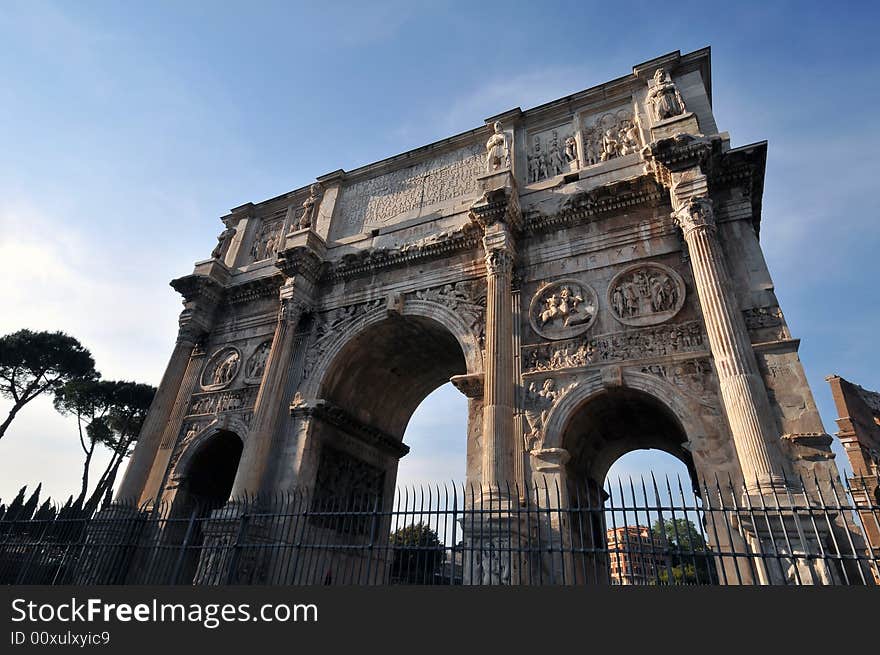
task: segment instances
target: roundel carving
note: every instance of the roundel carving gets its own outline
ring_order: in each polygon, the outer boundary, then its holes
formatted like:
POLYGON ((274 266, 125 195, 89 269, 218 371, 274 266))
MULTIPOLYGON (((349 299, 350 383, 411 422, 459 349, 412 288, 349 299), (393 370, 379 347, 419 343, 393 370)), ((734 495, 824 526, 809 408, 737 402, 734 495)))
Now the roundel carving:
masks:
POLYGON ((607 295, 607 301, 613 315, 621 323, 632 326, 642 326, 658 324, 669 320, 679 312, 685 301, 685 285, 680 275, 670 268, 656 263, 644 263, 628 267, 616 275, 609 284, 607 295))
POLYGON ((598 297, 595 291, 588 285, 575 279, 562 279, 542 286, 532 299, 529 309, 529 319, 532 327, 536 333, 548 339, 562 339, 574 337, 587 331, 595 321, 598 307, 598 297))
POLYGON ((202 374, 201 385, 204 390, 217 390, 227 387, 234 379, 239 371, 241 363, 241 355, 238 349, 230 345, 219 349, 212 354, 208 361, 202 374))

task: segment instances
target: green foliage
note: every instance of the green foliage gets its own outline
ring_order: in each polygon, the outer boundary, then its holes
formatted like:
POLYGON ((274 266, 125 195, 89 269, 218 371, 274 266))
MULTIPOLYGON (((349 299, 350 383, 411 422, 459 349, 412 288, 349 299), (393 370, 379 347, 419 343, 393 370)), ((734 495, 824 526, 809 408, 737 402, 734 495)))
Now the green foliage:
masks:
POLYGON ((398 583, 407 584, 432 584, 436 582, 435 574, 439 573, 439 569, 445 560, 445 550, 435 531, 423 522, 419 522, 398 529, 390 535, 389 540, 394 553, 394 559, 392 565, 392 580, 398 583))
POLYGON ((89 351, 76 339, 61 332, 36 332, 29 330, 20 331, 0 337, 0 395, 13 400, 13 405, 6 419, 0 426, 0 439, 4 435, 16 414, 23 406, 44 392, 55 389, 68 382, 81 378, 88 378, 94 375, 94 361, 89 351))
POLYGON ((654 522, 652 529, 655 537, 666 543, 670 554, 670 567, 661 567, 658 572, 659 584, 667 585, 696 584, 717 584, 718 580, 713 558, 700 529, 692 521, 682 518, 654 522), (670 582, 670 572, 672 577, 670 582))
POLYGON ((85 455, 81 490, 75 504, 79 506, 85 502, 84 508, 94 508, 112 484, 121 461, 130 454, 131 447, 137 437, 155 393, 155 387, 134 382, 101 380, 97 375, 90 378, 72 380, 55 390, 54 407, 63 415, 72 416, 77 419, 81 446, 85 455), (100 444, 112 451, 111 459, 90 498, 85 501, 89 478, 89 470, 95 447, 100 444))

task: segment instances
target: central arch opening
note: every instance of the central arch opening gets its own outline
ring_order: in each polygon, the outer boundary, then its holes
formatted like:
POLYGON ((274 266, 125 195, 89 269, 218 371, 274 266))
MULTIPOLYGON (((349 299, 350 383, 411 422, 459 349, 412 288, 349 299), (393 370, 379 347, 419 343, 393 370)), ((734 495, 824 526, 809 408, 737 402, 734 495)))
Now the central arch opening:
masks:
POLYGON ((344 409, 366 424, 377 428, 398 439, 402 439, 407 425, 415 409, 433 391, 448 381, 452 376, 466 374, 467 367, 462 349, 454 335, 439 322, 425 317, 393 315, 370 326, 349 341, 336 356, 322 384, 321 397, 344 409))

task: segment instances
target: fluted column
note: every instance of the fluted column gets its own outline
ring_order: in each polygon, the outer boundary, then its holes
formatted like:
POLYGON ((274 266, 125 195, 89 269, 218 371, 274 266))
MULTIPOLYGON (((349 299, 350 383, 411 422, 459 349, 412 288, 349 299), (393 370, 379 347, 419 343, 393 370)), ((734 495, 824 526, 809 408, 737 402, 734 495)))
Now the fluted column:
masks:
POLYGON ((295 299, 289 284, 282 288, 282 294, 288 293, 288 297, 282 298, 270 351, 256 400, 249 435, 243 451, 231 495, 236 497, 246 493, 257 493, 261 491, 264 475, 268 467, 276 432, 288 409, 284 397, 291 371, 295 333, 303 310, 303 303, 295 299))
POLYGON ((514 442, 514 367, 512 314, 510 301, 512 269, 515 254, 513 240, 506 225, 502 223, 497 223, 488 228, 483 241, 485 252, 487 288, 486 316, 485 364, 482 477, 484 484, 493 485, 513 483, 512 447, 514 442))
POLYGON ((280 289, 280 305, 272 344, 255 404, 253 417, 231 493, 233 498, 243 495, 272 491, 272 461, 280 452, 280 444, 289 411, 292 389, 295 335, 301 316, 311 304, 323 254, 323 241, 313 231, 302 235, 304 245, 289 248, 279 253, 277 265, 287 279, 280 289))
POLYGON ((741 312, 737 304, 717 233, 711 199, 701 196, 693 196, 675 203, 680 206, 672 215, 683 231, 688 248, 696 287, 720 384, 721 395, 747 487, 781 485, 784 479, 774 457, 772 444, 776 437, 769 401, 741 312))
POLYGON ((167 424, 190 360, 191 355, 196 342, 196 336, 190 331, 181 329, 169 361, 142 427, 135 448, 116 496, 116 501, 136 501, 140 500, 160 445, 162 435, 167 424))
POLYGON ((162 494, 169 473, 168 467, 180 434, 184 418, 190 405, 192 394, 196 388, 199 376, 203 368, 206 354, 203 346, 197 345, 193 349, 179 387, 174 404, 164 428, 158 449, 145 485, 141 493, 139 502, 158 501, 162 494))

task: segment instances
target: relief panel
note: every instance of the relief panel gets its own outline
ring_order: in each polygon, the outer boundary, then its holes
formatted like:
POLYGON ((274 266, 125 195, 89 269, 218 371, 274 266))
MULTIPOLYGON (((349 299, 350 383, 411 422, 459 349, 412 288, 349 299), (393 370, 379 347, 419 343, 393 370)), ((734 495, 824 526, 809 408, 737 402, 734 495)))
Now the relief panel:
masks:
POLYGON ((647 263, 628 267, 616 275, 609 284, 607 295, 607 301, 612 314, 619 323, 634 326, 644 326, 662 323, 674 317, 682 308, 685 298, 685 285, 680 275, 670 268, 656 263, 647 263))
POLYGON ((201 379, 201 388, 206 391, 214 391, 228 387, 238 374, 241 362, 241 352, 233 346, 225 346, 215 351, 208 360, 203 371, 201 379))
POLYGON ((531 326, 536 333, 548 339, 566 339, 582 334, 590 328, 595 320, 598 307, 598 297, 595 291, 588 285, 575 279, 563 279, 548 284, 539 289, 531 301, 529 309, 529 318, 531 326))
POLYGON ((574 135, 574 127, 569 123, 539 132, 531 133, 528 138, 527 172, 529 184, 576 170, 578 165, 577 145, 574 135))
POLYGON ((585 119, 582 128, 582 138, 584 154, 584 166, 587 167, 631 154, 638 153, 643 145, 638 127, 633 118, 632 110, 628 108, 621 109, 585 119))

